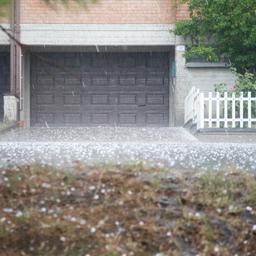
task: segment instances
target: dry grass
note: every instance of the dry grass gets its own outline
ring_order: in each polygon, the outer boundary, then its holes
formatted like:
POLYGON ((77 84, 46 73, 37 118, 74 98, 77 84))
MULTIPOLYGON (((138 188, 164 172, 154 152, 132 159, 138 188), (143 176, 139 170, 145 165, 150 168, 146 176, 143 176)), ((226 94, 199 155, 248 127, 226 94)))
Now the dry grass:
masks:
POLYGON ((203 255, 207 256, 214 255, 256 255, 256 177, 253 173, 229 172, 208 172, 198 176, 193 173, 179 173, 171 171, 148 168, 141 166, 104 167, 92 168, 77 164, 73 171, 57 171, 52 168, 34 165, 0 171, 0 255, 45 255, 49 256, 64 255, 74 256, 83 255, 97 256, 138 255, 203 255))

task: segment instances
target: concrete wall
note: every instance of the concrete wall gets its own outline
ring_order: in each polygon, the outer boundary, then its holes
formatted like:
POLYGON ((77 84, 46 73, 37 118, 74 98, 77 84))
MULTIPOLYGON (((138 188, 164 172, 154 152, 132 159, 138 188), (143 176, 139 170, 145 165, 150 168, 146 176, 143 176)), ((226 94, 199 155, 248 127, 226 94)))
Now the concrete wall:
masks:
MULTIPOLYGON (((7 45, 9 45, 9 39, 7 35, 1 30, 0 31, 0 46, 7 45)), ((4 23, 0 24, 6 29, 9 30, 10 28, 9 24, 6 23, 2 24, 4 23)))
POLYGON ((168 31, 174 27, 170 24, 104 24, 100 25, 96 24, 23 24, 21 27, 21 42, 27 45, 40 45, 77 46, 103 45, 106 46, 130 45, 141 46, 166 45, 175 45, 175 35, 168 31))
POLYGON ((176 126, 184 125, 184 100, 190 89, 190 88, 194 86, 205 92, 214 90, 214 84, 225 83, 230 86, 234 85, 235 81, 235 77, 228 68, 220 67, 219 68, 217 64, 215 67, 198 67, 190 68, 186 67, 186 63, 185 59, 183 55, 184 54, 185 46, 176 46, 175 50, 176 68, 175 94, 175 100, 176 126))

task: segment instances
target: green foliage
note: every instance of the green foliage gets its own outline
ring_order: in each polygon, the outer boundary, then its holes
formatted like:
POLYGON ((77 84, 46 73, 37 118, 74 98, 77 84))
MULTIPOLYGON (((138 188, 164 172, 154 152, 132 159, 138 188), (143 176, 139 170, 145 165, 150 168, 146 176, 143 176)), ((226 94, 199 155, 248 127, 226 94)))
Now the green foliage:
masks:
POLYGON ((211 47, 215 52, 215 54, 226 57, 230 60, 232 65, 241 73, 248 71, 255 73, 256 71, 256 17, 256 0, 220 0, 216 1, 194 0, 185 0, 189 7, 191 20, 187 21, 181 21, 177 22, 177 26, 173 33, 183 36, 187 39, 189 50, 199 46, 211 47))
POLYGON ((227 85, 228 84, 222 83, 218 83, 220 84, 215 84, 214 87, 215 92, 219 92, 222 97, 224 94, 224 92, 228 92, 230 90, 227 85))
POLYGON ((8 4, 9 4, 10 0, 0 0, 0 6, 4 6, 8 4))
POLYGON ((250 91, 254 93, 256 92, 256 75, 252 74, 253 73, 245 72, 244 74, 240 74, 236 72, 236 88, 235 88, 237 92, 248 92, 250 91))
POLYGON ((216 62, 218 61, 218 57, 215 52, 214 48, 210 47, 200 46, 194 46, 190 48, 189 49, 189 50, 185 52, 185 57, 187 60, 191 60, 192 58, 197 56, 202 58, 209 62, 216 62))
POLYGON ((243 74, 238 73, 236 69, 231 69, 231 70, 236 78, 235 81, 235 85, 231 88, 228 87, 227 84, 223 83, 217 84, 214 85, 216 93, 217 92, 223 93, 226 92, 234 92, 238 93, 243 92, 252 92, 253 96, 256 92, 256 74, 246 72, 243 74))
POLYGON ((10 0, 0 0, 0 16, 8 16, 9 6, 10 0))

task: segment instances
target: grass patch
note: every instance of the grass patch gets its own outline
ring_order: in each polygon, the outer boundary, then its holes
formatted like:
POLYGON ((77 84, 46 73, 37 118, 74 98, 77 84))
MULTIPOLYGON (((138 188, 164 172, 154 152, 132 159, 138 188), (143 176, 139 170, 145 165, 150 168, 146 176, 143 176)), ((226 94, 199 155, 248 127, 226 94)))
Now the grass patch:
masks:
POLYGON ((222 172, 206 172, 197 176, 195 172, 177 172, 152 168, 147 168, 142 165, 130 166, 111 166, 87 167, 77 163, 73 170, 56 170, 47 166, 33 165, 0 170, 0 255, 74 255, 107 256, 130 255, 197 255, 256 255, 256 249, 256 179, 255 174, 251 173, 234 171, 222 172))

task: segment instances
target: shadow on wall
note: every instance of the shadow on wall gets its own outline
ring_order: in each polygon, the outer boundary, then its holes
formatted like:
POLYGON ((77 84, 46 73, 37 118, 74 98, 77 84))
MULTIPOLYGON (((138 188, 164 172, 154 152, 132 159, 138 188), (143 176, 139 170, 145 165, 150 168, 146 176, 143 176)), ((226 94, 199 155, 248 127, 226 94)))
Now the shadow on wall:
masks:
POLYGON ((3 96, 4 94, 9 92, 10 90, 10 56, 9 52, 0 52, 0 121, 4 120, 3 119, 3 96))

